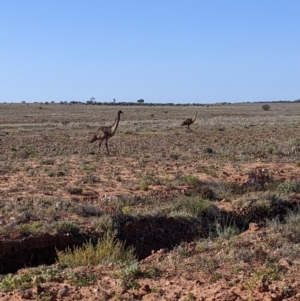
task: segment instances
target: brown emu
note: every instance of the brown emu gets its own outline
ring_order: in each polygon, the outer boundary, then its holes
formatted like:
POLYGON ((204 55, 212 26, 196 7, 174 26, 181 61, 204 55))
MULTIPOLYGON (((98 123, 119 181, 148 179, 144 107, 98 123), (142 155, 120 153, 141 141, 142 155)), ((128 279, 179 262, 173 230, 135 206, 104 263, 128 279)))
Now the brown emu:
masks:
POLYGON ((90 143, 92 143, 97 140, 99 140, 99 144, 98 153, 100 150, 100 148, 103 140, 105 140, 105 144, 107 151, 107 153, 110 157, 110 154, 108 148, 108 139, 110 139, 115 133, 118 127, 118 126, 120 119, 120 115, 123 113, 120 109, 118 112, 118 115, 113 125, 109 126, 105 126, 99 127, 97 131, 94 135, 92 139, 91 138, 90 143))
POLYGON ((197 117, 197 111, 195 115, 193 118, 188 118, 181 123, 181 126, 183 126, 187 125, 187 130, 191 130, 190 127, 190 125, 194 123, 197 117))

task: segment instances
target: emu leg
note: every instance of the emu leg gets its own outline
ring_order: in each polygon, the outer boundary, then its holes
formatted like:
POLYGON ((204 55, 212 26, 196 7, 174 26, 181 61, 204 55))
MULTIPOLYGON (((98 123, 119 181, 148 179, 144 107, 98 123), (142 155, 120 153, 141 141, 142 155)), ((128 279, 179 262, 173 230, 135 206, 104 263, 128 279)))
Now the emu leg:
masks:
POLYGON ((98 154, 100 152, 100 148, 102 143, 102 140, 99 141, 98 154))
POLYGON ((108 141, 106 140, 105 144, 107 151, 108 156, 110 156, 110 154, 108 148, 108 141))

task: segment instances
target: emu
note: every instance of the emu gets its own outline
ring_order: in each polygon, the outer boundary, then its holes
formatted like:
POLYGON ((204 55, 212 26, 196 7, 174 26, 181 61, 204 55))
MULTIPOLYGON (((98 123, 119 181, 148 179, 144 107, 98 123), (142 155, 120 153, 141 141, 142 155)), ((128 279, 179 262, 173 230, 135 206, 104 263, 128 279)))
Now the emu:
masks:
POLYGON ((187 125, 187 130, 191 130, 190 127, 190 125, 194 123, 197 117, 197 111, 195 115, 193 118, 188 118, 181 123, 181 126, 183 126, 187 125))
POLYGON ((99 140, 99 144, 98 153, 99 153, 101 145, 103 140, 105 140, 105 144, 108 156, 110 156, 109 150, 108 147, 108 140, 112 137, 113 137, 116 132, 120 120, 120 116, 123 112, 120 110, 119 109, 117 117, 114 123, 110 126, 103 126, 98 128, 98 129, 91 140, 90 139, 90 143, 92 143, 97 140, 99 140))

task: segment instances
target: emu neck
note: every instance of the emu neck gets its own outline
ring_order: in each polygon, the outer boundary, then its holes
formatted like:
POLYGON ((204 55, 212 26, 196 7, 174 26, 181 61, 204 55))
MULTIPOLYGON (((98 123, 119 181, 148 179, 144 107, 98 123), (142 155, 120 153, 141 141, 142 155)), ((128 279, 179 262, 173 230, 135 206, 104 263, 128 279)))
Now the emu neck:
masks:
POLYGON ((114 123, 111 128, 111 133, 114 135, 117 129, 120 119, 120 115, 119 113, 114 123))
POLYGON ((196 115, 193 117, 192 122, 194 122, 195 121, 197 117, 197 112, 196 115))

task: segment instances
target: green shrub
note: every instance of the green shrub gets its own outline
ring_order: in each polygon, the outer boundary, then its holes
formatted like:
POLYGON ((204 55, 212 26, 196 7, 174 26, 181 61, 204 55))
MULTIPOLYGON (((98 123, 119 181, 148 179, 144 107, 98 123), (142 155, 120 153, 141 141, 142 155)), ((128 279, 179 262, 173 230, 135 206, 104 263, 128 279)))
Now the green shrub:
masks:
POLYGON ((149 188, 147 182, 143 180, 143 181, 140 182, 140 190, 144 191, 148 191, 149 188))
POLYGON ((174 208, 176 212, 181 211, 188 213, 188 214, 198 218, 203 216, 210 217, 212 221, 215 214, 216 216, 217 212, 217 209, 210 201, 201 199, 196 197, 195 198, 191 198, 184 201, 181 200, 181 201, 176 204, 174 208))
POLYGON ((59 233, 63 234, 64 233, 71 233, 75 235, 78 235, 80 232, 80 228, 72 222, 63 221, 58 223, 57 222, 56 228, 56 232, 59 233))
POLYGON ((98 234, 99 233, 103 233, 110 232, 114 231, 115 227, 113 220, 109 214, 104 214, 97 218, 93 219, 92 221, 92 225, 98 234))
POLYGON ((36 233, 39 231, 42 226, 42 223, 40 221, 36 221, 36 222, 21 224, 19 225, 19 229, 21 233, 27 235, 31 234, 36 233))
POLYGON ((117 276, 121 279, 122 283, 121 281, 122 288, 123 287, 127 289, 135 289, 139 288, 139 284, 137 283, 136 279, 141 277, 142 276, 142 272, 141 272, 139 267, 138 262, 135 262, 130 265, 118 271, 117 276))
POLYGON ((125 244, 116 238, 114 233, 108 232, 103 235, 103 237, 99 239, 95 247, 90 240, 81 247, 76 247, 72 250, 68 248, 64 251, 57 251, 58 264, 62 266, 71 267, 104 264, 112 262, 115 263, 133 263, 136 259, 133 248, 125 248, 125 244))
POLYGON ((288 182, 280 183, 277 188, 277 190, 278 192, 283 194, 298 193, 300 192, 300 182, 298 181, 290 181, 288 182))

